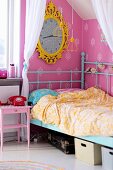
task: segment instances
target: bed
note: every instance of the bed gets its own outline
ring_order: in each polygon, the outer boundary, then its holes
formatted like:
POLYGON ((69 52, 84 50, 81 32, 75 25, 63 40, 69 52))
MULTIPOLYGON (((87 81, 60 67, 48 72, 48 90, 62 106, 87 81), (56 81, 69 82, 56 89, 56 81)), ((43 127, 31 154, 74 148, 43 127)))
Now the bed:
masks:
MULTIPOLYGON (((97 67, 99 64, 106 65, 110 65, 110 63, 106 63, 92 62, 85 61, 85 53, 82 53, 81 66, 82 66, 81 71, 62 71, 59 73, 69 73, 70 75, 70 80, 59 80, 61 81, 56 80, 44 81, 46 80, 40 81, 38 76, 44 74, 57 73, 58 75, 59 71, 47 71, 33 72, 29 72, 29 73, 39 75, 37 76, 38 80, 36 82, 32 81, 28 83, 32 84, 36 84, 34 85, 38 87, 36 88, 39 88, 39 85, 42 84, 49 84, 49 87, 51 87, 51 83, 59 83, 60 85, 60 90, 63 86, 62 83, 70 83, 70 88, 72 89, 76 82, 81 84, 81 89, 84 89, 85 78, 85 74, 95 74, 96 76, 96 82, 95 84, 97 88, 98 84, 98 75, 105 75, 106 79, 107 91, 108 93, 109 83, 109 77, 113 75, 110 73, 108 73, 98 72, 93 69, 93 71, 87 69, 86 71, 85 65, 89 64, 92 65, 92 64, 96 66, 95 68, 97 69, 97 67), (76 80, 75 79, 73 75, 73 74, 75 75, 77 74, 78 76, 76 80), (81 74, 81 78, 78 77, 80 77, 79 74, 81 74)), ((98 135, 94 136, 89 135, 83 136, 85 135, 74 135, 76 137, 85 140, 100 144, 108 147, 113 148, 113 137, 111 136, 102 136, 98 135)), ((31 124, 37 125, 45 128, 53 130, 59 132, 69 134, 57 126, 57 122, 56 125, 48 124, 49 123, 45 121, 41 121, 41 118, 40 120, 35 118, 36 119, 31 119, 31 124)), ((62 95, 63 94, 59 95, 62 96, 62 95)), ((110 130, 113 131, 113 129, 110 130)), ((100 98, 102 97, 101 95, 100 98)), ((71 135, 73 136, 73 134, 71 135)), ((52 99, 53 101, 53 98, 52 99)), ((112 100, 111 101, 112 103, 112 100)), ((112 126, 111 127, 112 129, 112 126)))

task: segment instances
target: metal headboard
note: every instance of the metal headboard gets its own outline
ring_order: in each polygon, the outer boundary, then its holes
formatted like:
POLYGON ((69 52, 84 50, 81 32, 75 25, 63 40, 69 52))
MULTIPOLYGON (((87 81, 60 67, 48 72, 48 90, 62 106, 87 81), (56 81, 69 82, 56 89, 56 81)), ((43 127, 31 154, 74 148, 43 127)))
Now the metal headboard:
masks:
POLYGON ((85 54, 86 56, 85 52, 82 52, 81 55, 81 65, 82 69, 81 76, 81 88, 84 89, 85 87, 85 74, 92 74, 96 75, 96 79, 95 86, 99 87, 98 86, 98 76, 100 75, 104 75, 106 77, 107 87, 107 94, 109 90, 109 80, 110 76, 113 76, 113 74, 108 72, 98 72, 98 65, 101 64, 106 65, 104 66, 109 66, 113 67, 113 63, 103 62, 96 62, 98 61, 94 62, 90 62, 85 60, 85 54), (85 66, 89 65, 87 64, 94 65, 95 65, 97 71, 95 73, 89 72, 88 73, 85 69, 85 66))
POLYGON ((45 71, 41 70, 37 71, 28 71, 28 74, 35 76, 36 76, 36 80, 34 81, 29 81, 30 86, 32 84, 37 84, 38 89, 40 85, 41 84, 48 84, 48 88, 52 87, 51 86, 51 84, 59 83, 59 88, 62 88, 62 84, 65 83, 69 83, 71 88, 72 88, 74 82, 75 83, 81 83, 81 89, 84 89, 85 87, 85 74, 94 74, 96 77, 96 79, 95 86, 99 87, 98 86, 99 75, 104 75, 106 78, 107 90, 106 90, 108 94, 109 88, 109 80, 110 76, 113 76, 113 74, 112 73, 104 72, 100 72, 96 71, 95 73, 89 72, 88 72, 85 70, 89 63, 89 65, 95 65, 97 71, 98 69, 98 65, 100 64, 104 64, 106 66, 112 66, 113 68, 113 64, 112 63, 102 62, 90 62, 85 60, 86 53, 84 52, 82 52, 81 55, 81 71, 75 70, 61 70, 45 71), (66 74, 68 75, 68 79, 64 80, 61 80, 61 76, 59 80, 58 79, 54 80, 51 80, 51 77, 50 75, 54 75, 55 79, 57 76, 57 74, 66 74), (50 79, 44 80, 40 79, 40 76, 43 75, 47 75, 48 73, 50 78, 50 79), (80 76, 79 80, 77 80, 73 79, 73 74, 78 74, 82 75, 80 76))
POLYGON ((72 88, 74 82, 75 83, 81 83, 81 79, 77 80, 73 79, 73 74, 81 74, 81 71, 75 70, 65 70, 67 71, 62 70, 58 70, 54 71, 56 70, 48 71, 43 71, 39 70, 41 71, 28 71, 28 75, 29 74, 33 75, 32 74, 35 76, 36 74, 37 80, 33 81, 29 81, 30 86, 32 84, 37 84, 40 89, 40 84, 47 84, 49 89, 51 86, 51 84, 59 83, 59 88, 62 88, 62 84, 64 83, 68 83, 70 84, 70 88, 72 88), (49 81, 48 79, 46 80, 41 80, 40 76, 43 75, 47 75, 47 73, 50 77, 49 81), (66 80, 64 80, 66 79, 62 80, 61 81, 61 76, 59 76, 60 78, 60 79, 56 78, 58 77, 58 75, 63 75, 61 74, 65 75, 66 74, 68 75, 66 80), (56 80, 51 80, 51 76, 49 75, 54 75, 54 76, 56 80))

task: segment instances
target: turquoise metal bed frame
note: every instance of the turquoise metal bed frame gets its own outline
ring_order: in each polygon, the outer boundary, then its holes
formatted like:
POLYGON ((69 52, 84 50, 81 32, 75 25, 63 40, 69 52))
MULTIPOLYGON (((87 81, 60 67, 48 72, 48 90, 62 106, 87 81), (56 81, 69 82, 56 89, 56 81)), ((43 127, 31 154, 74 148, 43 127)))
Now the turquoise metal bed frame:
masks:
MULTIPOLYGON (((27 73, 42 74, 48 74, 50 73, 55 74, 60 72, 61 74, 64 73, 69 73, 70 75, 70 80, 66 81, 40 81, 38 76, 38 81, 33 82, 29 82, 29 84, 49 84, 49 87, 51 83, 58 83, 58 82, 60 83, 60 87, 63 85, 61 84, 67 82, 71 84, 71 88, 72 86, 73 81, 74 83, 77 82, 81 83, 81 88, 84 89, 85 85, 85 74, 95 74, 96 76, 96 84, 94 85, 98 86, 98 75, 104 75, 106 76, 107 86, 107 93, 109 89, 109 77, 112 76, 113 76, 113 74, 109 73, 95 72, 96 73, 86 72, 85 70, 85 66, 86 64, 95 65, 97 70, 98 64, 103 64, 109 66, 113 66, 113 64, 104 62, 89 62, 85 61, 85 54, 83 51, 81 54, 81 69, 82 67, 81 71, 30 71, 27 73), (72 80, 72 74, 74 73, 80 73, 81 75, 81 80, 72 80)), ((78 138, 95 143, 108 147, 113 148, 113 137, 95 136, 89 136, 85 137, 76 137, 78 138)), ((53 130, 58 132, 63 133, 57 126, 48 124, 45 124, 41 121, 34 119, 32 119, 31 122, 31 124, 37 125, 45 128, 53 130)))

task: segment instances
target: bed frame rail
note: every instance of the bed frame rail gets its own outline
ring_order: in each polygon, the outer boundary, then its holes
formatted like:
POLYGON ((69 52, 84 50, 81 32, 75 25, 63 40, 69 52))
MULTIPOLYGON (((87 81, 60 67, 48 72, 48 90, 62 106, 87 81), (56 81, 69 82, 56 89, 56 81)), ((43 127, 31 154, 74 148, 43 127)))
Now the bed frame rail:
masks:
POLYGON ((32 74, 30 75, 35 74, 37 78, 37 80, 35 81, 29 81, 29 84, 37 84, 38 88, 40 88, 40 84, 47 84, 49 89, 51 86, 51 84, 59 83, 59 88, 62 88, 62 84, 64 83, 68 83, 70 84, 70 88, 74 87, 73 86, 73 83, 83 83, 81 82, 82 80, 80 79, 76 80, 72 77, 74 77, 74 74, 81 74, 81 71, 75 70, 64 70, 66 71, 62 70, 64 71, 56 70, 57 71, 54 70, 50 71, 28 71, 28 74, 32 74), (50 78, 46 80, 41 80, 41 75, 46 75, 48 74, 50 78), (66 75, 67 73, 67 78, 63 80, 61 80, 61 76, 58 75, 66 75), (55 77, 53 78, 57 80, 51 80, 51 75, 55 77))

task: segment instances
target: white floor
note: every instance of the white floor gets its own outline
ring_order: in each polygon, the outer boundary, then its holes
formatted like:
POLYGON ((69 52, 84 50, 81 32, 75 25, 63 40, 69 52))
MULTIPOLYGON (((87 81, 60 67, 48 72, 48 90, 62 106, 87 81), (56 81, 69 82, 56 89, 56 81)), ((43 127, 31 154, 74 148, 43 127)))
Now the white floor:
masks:
POLYGON ((19 161, 23 160, 24 161, 35 161, 49 164, 58 166, 59 167, 63 168, 66 170, 102 170, 102 167, 100 166, 91 166, 76 159, 74 155, 67 155, 65 154, 61 151, 57 149, 51 145, 47 143, 41 143, 43 142, 36 143, 32 143, 30 144, 30 148, 28 151, 27 147, 27 143, 23 143, 19 144, 16 142, 5 142, 4 147, 3 153, 0 153, 0 161, 4 160, 5 161, 9 160, 16 161, 16 160, 19 161))

